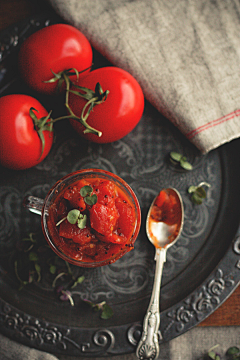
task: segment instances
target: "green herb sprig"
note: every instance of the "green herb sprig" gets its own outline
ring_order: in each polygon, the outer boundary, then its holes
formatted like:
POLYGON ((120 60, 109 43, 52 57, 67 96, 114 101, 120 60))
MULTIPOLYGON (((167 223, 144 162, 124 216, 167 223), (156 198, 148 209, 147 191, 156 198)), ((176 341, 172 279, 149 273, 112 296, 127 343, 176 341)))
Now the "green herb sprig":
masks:
MULTIPOLYGON (((12 256, 11 261, 13 261, 14 266, 13 267, 16 277, 20 284, 19 290, 26 286, 29 286, 34 283, 43 281, 43 275, 44 275, 52 279, 52 287, 54 292, 61 301, 69 301, 72 306, 76 306, 73 297, 76 295, 82 295, 77 291, 75 290, 77 286, 83 283, 86 278, 82 275, 74 275, 73 273, 74 265, 72 265, 55 255, 46 242, 42 235, 40 236, 37 234, 31 233, 17 243, 15 252, 12 256)), ((101 311, 101 319, 109 319, 113 314, 111 307, 104 301, 96 304, 88 300, 81 300, 90 305, 96 311, 101 311)))
MULTIPOLYGON (((105 302, 107 301, 103 301, 99 303, 95 303, 89 300, 85 299, 81 300, 92 307, 91 308, 95 311, 100 311, 101 315, 99 316, 103 319, 108 319, 112 317, 113 315, 113 311, 111 307, 105 302)), ((62 287, 59 287, 57 291, 60 294, 59 299, 62 301, 69 301, 71 305, 71 306, 75 306, 74 298, 74 295, 81 295, 80 293, 76 291, 66 290, 62 287)))
MULTIPOLYGON (((234 347, 230 347, 226 352, 226 356, 227 360, 240 360, 240 348, 233 346, 234 347)), ((218 345, 216 345, 209 349, 207 355, 209 359, 215 360, 219 360, 223 359, 220 354, 215 351, 216 348, 220 346, 218 345)), ((224 358, 225 360, 225 357, 224 358)))
POLYGON ((84 199, 84 201, 86 204, 91 206, 97 203, 97 196, 96 194, 92 194, 93 192, 93 188, 87 184, 80 189, 80 194, 84 199))
POLYGON ((177 164, 181 166, 184 169, 190 171, 188 170, 192 170, 193 167, 192 166, 187 160, 187 158, 183 155, 179 153, 175 152, 170 152, 170 158, 171 162, 175 165, 177 164))
POLYGON ((64 280, 67 286, 72 288, 85 279, 82 276, 78 277, 74 276, 69 263, 64 261, 52 252, 50 248, 43 239, 36 234, 30 232, 29 236, 24 238, 16 244, 16 251, 14 255, 14 271, 17 278, 20 283, 20 289, 29 284, 36 282, 40 282, 42 278, 42 274, 48 272, 53 276, 55 276, 53 280, 52 287, 55 287, 58 279, 64 280))
POLYGON ((205 188, 204 190, 204 186, 207 187, 211 187, 211 185, 205 182, 202 182, 197 185, 198 186, 193 186, 193 185, 188 188, 188 193, 192 194, 191 199, 193 203, 198 205, 202 204, 203 200, 206 198, 207 194, 205 188))
MULTIPOLYGON (((81 211, 77 209, 73 209, 68 212, 67 216, 63 218, 59 221, 57 222, 56 226, 59 226, 63 221, 67 220, 71 224, 77 224, 77 225, 80 229, 84 229, 86 227, 87 219, 87 215, 80 212, 81 211)), ((92 194, 93 192, 93 188, 88 185, 84 185, 80 190, 80 194, 83 198, 86 204, 91 206, 96 204, 97 202, 97 196, 96 194, 92 194)))
POLYGON ((219 345, 215 345, 215 346, 208 350, 208 354, 207 354, 209 359, 217 360, 221 360, 220 354, 219 354, 214 351, 219 345))
POLYGON ((240 360, 240 348, 239 348, 235 346, 231 347, 227 350, 226 355, 227 355, 229 360, 240 360))
POLYGON ((86 226, 87 220, 87 216, 85 213, 84 215, 77 209, 73 209, 69 211, 66 217, 63 218, 55 225, 58 226, 64 221, 67 219, 70 224, 77 224, 77 225, 80 229, 84 229, 86 226))

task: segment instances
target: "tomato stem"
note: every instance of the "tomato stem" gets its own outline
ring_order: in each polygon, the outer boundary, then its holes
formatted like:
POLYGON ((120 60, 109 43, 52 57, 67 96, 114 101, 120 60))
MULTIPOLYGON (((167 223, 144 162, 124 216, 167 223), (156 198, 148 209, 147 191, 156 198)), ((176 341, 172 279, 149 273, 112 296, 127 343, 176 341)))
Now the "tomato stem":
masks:
MULTIPOLYGON (((78 89, 78 91, 71 90, 69 85, 67 92, 70 92, 87 100, 87 102, 83 108, 79 120, 85 127, 85 129, 82 133, 88 133, 93 132, 89 129, 89 125, 87 126, 83 124, 87 124, 87 120, 89 116, 91 111, 93 110, 94 106, 102 103, 105 102, 108 96, 109 92, 109 90, 104 91, 99 83, 97 83, 95 87, 95 91, 94 91, 90 89, 73 84, 74 87, 78 89)), ((66 106, 71 112, 73 114, 68 104, 68 99, 69 95, 66 95, 66 106)), ((103 134, 100 131, 101 135, 97 135, 100 136, 103 134)))
MULTIPOLYGON (((88 117, 94 106, 103 103, 107 98, 109 92, 107 89, 104 93, 99 83, 96 84, 95 91, 84 87, 79 86, 73 83, 69 78, 69 73, 70 69, 61 73, 62 78, 65 82, 66 86, 65 102, 65 106, 69 114, 70 115, 63 116, 56 119, 51 119, 50 122, 52 124, 60 120, 71 119, 75 120, 81 123, 85 128, 84 133, 92 133, 100 137, 102 136, 102 132, 90 126, 87 122, 88 117), (83 108, 81 113, 81 117, 76 116, 72 110, 69 105, 69 92, 70 92, 87 100, 87 102, 83 108), (70 90, 71 86, 74 86, 79 91, 70 90)), ((73 70, 77 73, 76 69, 73 70)), ((58 75, 56 73, 56 78, 58 75)))
POLYGON ((55 119, 51 119, 51 110, 47 116, 42 118, 38 119, 34 111, 39 112, 35 109, 30 107, 29 113, 33 121, 35 130, 36 130, 41 141, 42 146, 41 153, 39 159, 41 158, 44 151, 45 143, 45 139, 43 131, 53 132, 53 124, 58 121, 63 120, 71 119, 79 122, 83 125, 84 129, 83 133, 91 133, 96 135, 101 138, 102 132, 90 126, 87 122, 88 117, 95 106, 105 102, 108 96, 109 92, 108 90, 104 91, 98 82, 95 87, 95 91, 81 86, 77 85, 70 80, 69 76, 76 75, 78 81, 79 74, 89 69, 88 68, 80 72, 73 68, 65 70, 56 74, 51 70, 54 76, 53 78, 44 82, 48 83, 52 83, 58 81, 58 91, 59 91, 64 81, 66 85, 65 100, 65 106, 68 112, 68 115, 62 116, 55 119), (85 99, 87 101, 82 110, 80 117, 76 116, 72 110, 69 105, 69 94, 70 92, 85 99), (78 90, 71 90, 71 86, 72 86, 78 90))
POLYGON ((47 131, 52 132, 53 130, 53 126, 51 120, 48 119, 50 119, 51 111, 48 113, 48 115, 39 119, 37 117, 34 111, 38 112, 39 111, 32 107, 31 107, 29 111, 29 114, 33 121, 35 130, 36 130, 41 141, 42 147, 40 156, 38 160, 41 158, 44 151, 45 143, 45 138, 43 132, 43 131, 47 131))

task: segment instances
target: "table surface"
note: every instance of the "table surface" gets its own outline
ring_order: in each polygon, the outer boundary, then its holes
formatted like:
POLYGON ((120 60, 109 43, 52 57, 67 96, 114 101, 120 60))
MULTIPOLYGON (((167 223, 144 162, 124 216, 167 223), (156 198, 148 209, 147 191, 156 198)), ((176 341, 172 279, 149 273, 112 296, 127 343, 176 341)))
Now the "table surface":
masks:
MULTIPOLYGON (((39 1, 40 0, 0 0, 0 31, 17 22, 25 19, 32 15, 39 14, 40 11, 50 11, 50 7, 47 2, 43 0, 39 1)), ((227 300, 212 314, 206 319, 197 326, 221 326, 240 325, 240 285, 227 300)))

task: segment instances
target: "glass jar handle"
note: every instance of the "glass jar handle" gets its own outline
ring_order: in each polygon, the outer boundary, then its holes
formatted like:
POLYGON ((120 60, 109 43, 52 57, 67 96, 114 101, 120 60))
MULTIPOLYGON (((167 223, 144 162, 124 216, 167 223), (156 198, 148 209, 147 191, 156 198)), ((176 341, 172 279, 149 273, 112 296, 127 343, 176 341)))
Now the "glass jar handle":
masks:
POLYGON ((40 198, 32 196, 26 196, 23 201, 23 206, 27 208, 28 208, 28 210, 36 214, 41 215, 42 215, 42 209, 44 204, 44 200, 40 198))

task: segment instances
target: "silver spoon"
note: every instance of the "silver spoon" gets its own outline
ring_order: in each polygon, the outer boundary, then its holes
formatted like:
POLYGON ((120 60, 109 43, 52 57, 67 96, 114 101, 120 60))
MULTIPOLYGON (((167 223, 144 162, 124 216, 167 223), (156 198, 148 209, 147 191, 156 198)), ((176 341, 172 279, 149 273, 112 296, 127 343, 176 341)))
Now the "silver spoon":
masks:
POLYGON ((176 243, 180 235, 183 225, 184 213, 183 204, 181 196, 177 190, 173 188, 166 188, 168 189, 163 189, 153 201, 148 212, 146 223, 146 230, 148 238, 152 242, 156 249, 155 258, 156 264, 155 275, 152 293, 148 309, 144 318, 142 335, 136 351, 137 359, 144 360, 150 359, 152 360, 157 359, 159 354, 159 348, 158 333, 160 322, 159 300, 160 296, 160 290, 163 267, 166 260, 166 253, 169 247, 176 243), (175 200, 175 204, 172 208, 172 212, 169 212, 166 207, 166 202, 169 197, 175 200), (164 211, 164 217, 162 217, 164 211))

